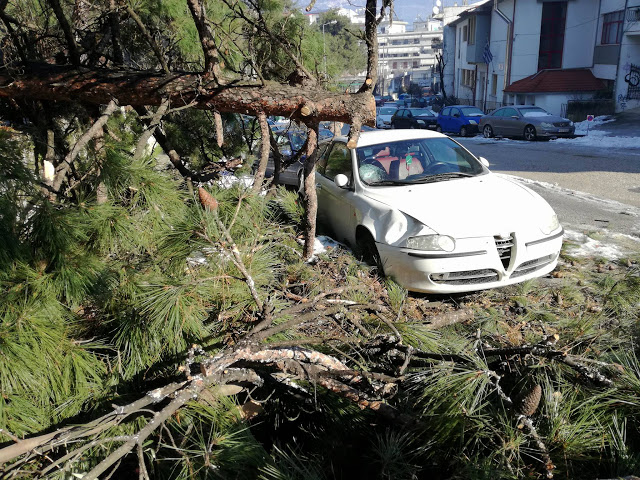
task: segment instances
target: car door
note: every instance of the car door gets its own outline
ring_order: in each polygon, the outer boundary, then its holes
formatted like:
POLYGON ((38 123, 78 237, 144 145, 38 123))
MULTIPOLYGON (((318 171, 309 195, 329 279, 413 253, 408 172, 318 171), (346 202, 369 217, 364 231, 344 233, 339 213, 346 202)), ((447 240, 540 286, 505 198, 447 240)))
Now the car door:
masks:
POLYGON ((404 109, 398 109, 396 113, 395 112, 394 128, 399 128, 397 129, 406 128, 406 120, 405 116, 406 110, 404 109))
POLYGON ((488 118, 487 124, 488 124, 492 127, 494 135, 500 136, 504 135, 504 116, 503 118, 504 109, 498 109, 491 114, 488 118))
POLYGON ((518 112, 515 108, 510 107, 506 107, 503 112, 503 116, 502 120, 504 127, 503 126, 504 131, 503 135, 508 136, 514 136, 521 135, 523 130, 522 123, 520 116, 518 112))
POLYGON ((442 129, 444 131, 448 131, 448 119, 449 113, 451 109, 450 107, 445 107, 440 113, 438 119, 438 123, 442 129))
POLYGON ((318 204, 318 218, 331 229, 336 240, 344 242, 353 236, 355 218, 353 203, 354 198, 353 179, 353 160, 351 151, 344 142, 337 141, 330 148, 323 162, 319 166, 316 182, 316 188, 318 204), (338 187, 333 180, 337 174, 345 174, 349 180, 349 185, 344 188, 338 187))
POLYGON ((450 119, 449 124, 449 128, 447 131, 456 133, 460 131, 460 127, 463 125, 462 112, 458 108, 452 107, 451 112, 449 118, 450 119))

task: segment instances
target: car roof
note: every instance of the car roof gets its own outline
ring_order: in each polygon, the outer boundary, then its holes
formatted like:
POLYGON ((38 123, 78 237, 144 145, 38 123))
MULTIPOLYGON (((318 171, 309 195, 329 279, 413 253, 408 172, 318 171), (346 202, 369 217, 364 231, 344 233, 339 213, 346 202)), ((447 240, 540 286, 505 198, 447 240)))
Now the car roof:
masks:
MULTIPOLYGON (((399 129, 395 129, 391 130, 376 130, 361 132, 358 141, 357 147, 361 147, 383 143, 415 139, 434 138, 447 138, 446 135, 433 131, 427 130, 399 129)), ((334 140, 347 142, 347 137, 345 136, 335 136, 334 140)))

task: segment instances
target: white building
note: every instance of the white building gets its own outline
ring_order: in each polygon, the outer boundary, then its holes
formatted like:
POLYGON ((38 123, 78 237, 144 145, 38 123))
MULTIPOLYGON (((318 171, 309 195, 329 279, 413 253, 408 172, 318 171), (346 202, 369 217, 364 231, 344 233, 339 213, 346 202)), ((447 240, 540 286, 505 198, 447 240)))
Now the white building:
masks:
POLYGON ((449 25, 455 32, 453 45, 445 41, 448 58, 453 57, 454 71, 453 94, 465 103, 472 103, 488 111, 503 104, 536 104, 555 114, 564 114, 581 103, 586 106, 588 100, 609 95, 613 99, 588 108, 596 108, 600 105, 619 111, 640 105, 640 85, 633 85, 640 82, 640 0, 581 0, 557 1, 523 0, 486 0, 473 5, 449 25))
MULTIPOLYGON (((436 86, 439 82, 439 76, 435 74, 435 52, 433 45, 438 46, 442 44, 442 24, 440 20, 429 19, 425 20, 417 19, 412 25, 396 18, 391 22, 387 19, 383 20, 378 27, 378 51, 379 55, 378 72, 378 84, 375 91, 382 94, 397 93, 403 86, 408 87, 411 82, 425 87, 436 86)), ((352 24, 364 29, 365 20, 364 15, 364 9, 353 10, 341 8, 336 12, 348 18, 352 24)), ((355 84, 361 83, 364 78, 365 72, 360 76, 341 79, 342 83, 355 84)), ((317 23, 321 12, 306 14, 311 24, 317 23)))

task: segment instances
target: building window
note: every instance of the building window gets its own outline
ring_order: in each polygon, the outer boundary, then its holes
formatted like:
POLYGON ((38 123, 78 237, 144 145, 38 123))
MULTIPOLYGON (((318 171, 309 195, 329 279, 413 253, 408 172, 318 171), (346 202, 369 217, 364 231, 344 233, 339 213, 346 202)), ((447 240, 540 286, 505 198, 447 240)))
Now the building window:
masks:
POLYGON ((461 42, 461 37, 462 31, 460 30, 458 30, 459 34, 458 35, 458 56, 457 54, 458 59, 460 58, 461 42))
POLYGON ((476 18, 477 17, 473 16, 469 18, 468 43, 469 44, 475 44, 476 21, 476 18))
POLYGON ((462 69, 461 74, 461 84, 468 87, 473 88, 475 81, 475 71, 470 69, 462 69))
POLYGON ((397 62, 393 62, 392 65, 392 69, 395 69, 393 70, 397 69, 397 62))
POLYGON ((544 2, 542 12, 540 42, 538 64, 538 71, 545 69, 561 68, 564 42, 565 21, 566 17, 567 6, 567 2, 544 2))
POLYGON ((468 26, 466 25, 464 26, 463 27, 462 33, 463 39, 463 41, 466 42, 468 41, 468 26))
POLYGON ((603 27, 601 40, 601 44, 620 44, 623 32, 624 16, 624 10, 603 14, 603 27))
POLYGON ((403 65, 403 69, 407 69, 408 67, 408 62, 403 62, 402 67, 403 65))
POLYGON ((412 68, 418 68, 418 66, 419 66, 417 61, 413 61, 412 68))
POLYGON ((497 91, 498 75, 496 74, 492 74, 492 82, 491 95, 495 96, 497 95, 497 91))
POLYGON ((420 43, 420 39, 416 38, 416 40, 415 38, 413 42, 414 44, 418 44, 420 43))

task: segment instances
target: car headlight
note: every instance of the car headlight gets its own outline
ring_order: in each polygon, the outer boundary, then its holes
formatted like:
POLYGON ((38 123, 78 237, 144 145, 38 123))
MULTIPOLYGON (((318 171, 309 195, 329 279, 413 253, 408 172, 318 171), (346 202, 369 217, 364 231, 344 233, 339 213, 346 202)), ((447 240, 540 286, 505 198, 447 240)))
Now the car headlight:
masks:
POLYGON ((573 121, 569 121, 569 126, 574 126, 574 122, 573 121))
POLYGON ((408 238, 406 242, 406 248, 420 250, 441 251, 452 252, 455 248, 455 241, 452 237, 444 235, 432 234, 434 235, 426 235, 411 237, 408 238))
POLYGON ((541 122, 540 126, 544 128, 554 128, 554 125, 551 123, 545 122, 541 122))
POLYGON ((468 120, 469 124, 476 125, 477 123, 477 121, 473 120, 468 120))
POLYGON ((417 123, 421 124, 425 124, 425 121, 423 120, 417 119, 417 121, 416 119, 417 123))
POLYGON ((558 218, 556 214, 553 214, 547 217, 546 217, 541 221, 540 225, 540 229, 545 235, 549 235, 554 231, 560 226, 558 218))

